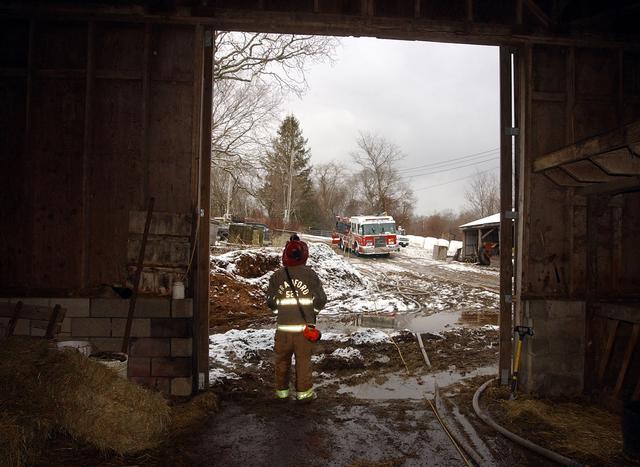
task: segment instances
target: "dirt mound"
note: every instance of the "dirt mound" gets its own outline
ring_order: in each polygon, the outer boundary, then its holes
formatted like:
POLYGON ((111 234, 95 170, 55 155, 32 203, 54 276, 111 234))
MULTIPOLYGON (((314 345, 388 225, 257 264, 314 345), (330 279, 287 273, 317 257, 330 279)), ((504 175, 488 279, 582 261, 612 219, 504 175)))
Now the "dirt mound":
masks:
POLYGON ((210 330, 220 332, 234 328, 245 328, 252 324, 270 323, 273 319, 271 310, 267 307, 265 294, 258 285, 239 282, 235 278, 224 273, 211 273, 210 278, 209 296, 210 300, 210 330))
POLYGON ((211 257, 212 267, 224 270, 228 273, 249 279, 259 278, 270 272, 275 270, 281 266, 280 250, 272 248, 260 248, 256 249, 236 250, 217 256, 211 257))
POLYGON ((278 269, 281 265, 279 257, 272 255, 242 255, 236 263, 236 271, 238 275, 247 278, 255 278, 260 277, 271 271, 278 269))

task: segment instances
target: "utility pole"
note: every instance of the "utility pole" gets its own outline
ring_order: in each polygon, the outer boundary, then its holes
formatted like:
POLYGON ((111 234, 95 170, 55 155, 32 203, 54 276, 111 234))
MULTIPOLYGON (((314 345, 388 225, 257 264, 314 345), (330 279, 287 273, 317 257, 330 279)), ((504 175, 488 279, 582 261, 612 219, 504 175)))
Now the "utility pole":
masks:
POLYGON ((228 173, 227 190, 226 210, 224 216, 225 220, 230 220, 231 216, 230 214, 232 195, 232 180, 233 178, 230 172, 228 173))
POLYGON ((284 218, 283 220, 285 230, 288 226, 290 219, 292 191, 293 171, 294 153, 293 148, 293 144, 291 144, 289 150, 290 161, 289 162, 289 173, 288 188, 288 192, 284 214, 284 218))

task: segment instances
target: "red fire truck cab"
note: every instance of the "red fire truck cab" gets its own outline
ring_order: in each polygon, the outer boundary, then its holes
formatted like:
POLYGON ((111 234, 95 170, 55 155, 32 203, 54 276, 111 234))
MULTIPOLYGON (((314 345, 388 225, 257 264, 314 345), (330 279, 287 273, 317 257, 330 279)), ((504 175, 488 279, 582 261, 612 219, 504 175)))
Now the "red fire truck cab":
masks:
POLYGON ((350 250, 358 255, 367 255, 388 254, 399 249, 396 227, 393 217, 389 216, 355 216, 351 217, 337 217, 336 228, 332 238, 332 242, 345 251, 350 250))

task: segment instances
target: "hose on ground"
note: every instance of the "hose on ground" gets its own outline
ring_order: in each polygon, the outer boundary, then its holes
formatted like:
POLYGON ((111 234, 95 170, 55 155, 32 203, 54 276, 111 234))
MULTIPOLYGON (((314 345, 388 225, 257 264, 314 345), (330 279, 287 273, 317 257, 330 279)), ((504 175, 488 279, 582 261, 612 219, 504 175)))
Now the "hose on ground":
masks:
POLYGON ((478 388, 473 397, 473 408, 477 416, 487 424, 509 439, 557 463, 568 466, 575 467, 581 467, 583 464, 561 455, 555 452, 542 447, 517 435, 498 424, 486 413, 481 410, 479 403, 480 397, 489 384, 498 379, 494 378, 487 381, 478 388))

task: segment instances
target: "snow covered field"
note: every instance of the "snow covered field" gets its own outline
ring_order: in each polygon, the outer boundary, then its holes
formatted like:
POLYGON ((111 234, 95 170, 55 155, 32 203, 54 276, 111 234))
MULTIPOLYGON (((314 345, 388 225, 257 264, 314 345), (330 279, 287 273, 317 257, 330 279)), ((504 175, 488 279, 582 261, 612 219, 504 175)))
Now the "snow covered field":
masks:
MULTIPOLYGON (((320 313, 323 320, 339 320, 343 317, 355 314, 399 313, 420 312, 426 316, 430 313, 465 310, 492 310, 498 307, 497 294, 459 282, 434 278, 427 273, 434 268, 443 268, 452 272, 472 272, 494 276, 497 271, 486 271, 471 265, 433 260, 424 248, 407 247, 391 258, 347 258, 337 253, 328 244, 309 242, 310 257, 307 264, 317 272, 324 286, 328 299, 327 307, 320 313)), ((271 325, 268 329, 234 329, 210 336, 211 382, 219 382, 242 378, 244 372, 264 369, 265 362, 259 353, 272 352, 274 329, 271 325)), ((272 272, 280 266, 281 248, 264 248, 239 250, 212 257, 212 274, 223 274, 238 282, 254 286, 257 295, 265 292, 272 272)), ((390 342, 390 334, 398 331, 367 328, 352 330, 323 332, 323 341, 352 345, 372 345, 390 342)), ((357 349, 349 350, 341 349, 334 358, 343 358, 345 352, 355 355, 357 349)))

